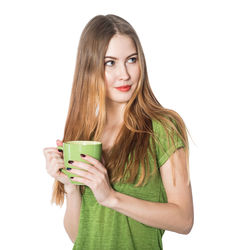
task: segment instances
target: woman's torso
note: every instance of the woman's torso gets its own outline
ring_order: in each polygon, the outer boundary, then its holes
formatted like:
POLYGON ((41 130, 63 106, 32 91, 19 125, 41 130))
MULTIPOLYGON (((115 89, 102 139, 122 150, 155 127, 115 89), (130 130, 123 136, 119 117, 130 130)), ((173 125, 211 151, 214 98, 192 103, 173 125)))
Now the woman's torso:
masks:
MULTIPOLYGON (((86 187, 82 199, 82 204, 80 218, 78 235, 74 246, 74 250, 92 249, 109 250, 157 250, 162 249, 162 243, 161 239, 164 231, 159 229, 147 226, 131 218, 106 207, 100 205, 96 200, 90 188, 86 187)), ((136 198, 156 202, 167 202, 167 198, 161 178, 160 171, 157 171, 155 175, 151 176, 145 186, 135 187, 134 184, 124 183, 114 183, 112 186, 116 191, 136 198)), ((111 148, 114 144, 116 137, 119 132, 119 128, 106 128, 103 133, 100 140, 103 144, 103 149, 106 150, 111 148)), ((164 132, 161 127, 154 123, 155 130, 164 132)), ((149 162, 150 168, 153 168, 154 162, 152 157, 150 157, 149 162)), ((156 156, 162 159, 157 163, 158 167, 163 159, 161 154, 156 156)), ((159 152, 159 147, 157 152, 159 152)))

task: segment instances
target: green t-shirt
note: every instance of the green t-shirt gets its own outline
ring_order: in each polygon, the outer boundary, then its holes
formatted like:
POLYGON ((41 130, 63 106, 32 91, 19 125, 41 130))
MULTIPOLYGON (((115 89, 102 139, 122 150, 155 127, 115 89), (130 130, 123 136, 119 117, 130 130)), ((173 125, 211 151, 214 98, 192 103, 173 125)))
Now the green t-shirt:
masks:
MULTIPOLYGON (((162 238, 164 230, 148 226, 118 212, 109 208, 100 205, 96 200, 90 188, 86 186, 82 200, 78 233, 73 250, 157 250, 162 249, 162 238)), ((154 202, 167 202, 167 197, 161 178, 159 169, 156 174, 150 178, 145 186, 140 187, 136 187, 132 184, 127 184, 117 183, 113 185, 114 190, 137 198, 154 202)), ((174 151, 175 148, 171 141, 167 138, 165 130, 159 122, 153 121, 152 122, 154 134, 159 138, 161 146, 156 143, 157 163, 158 169, 165 163, 174 151), (170 142, 170 148, 168 143, 168 142, 170 142)), ((174 141, 176 145, 176 148, 184 147, 182 140, 174 133, 174 141)), ((154 166, 154 162, 151 156, 150 159, 150 165, 154 166)))

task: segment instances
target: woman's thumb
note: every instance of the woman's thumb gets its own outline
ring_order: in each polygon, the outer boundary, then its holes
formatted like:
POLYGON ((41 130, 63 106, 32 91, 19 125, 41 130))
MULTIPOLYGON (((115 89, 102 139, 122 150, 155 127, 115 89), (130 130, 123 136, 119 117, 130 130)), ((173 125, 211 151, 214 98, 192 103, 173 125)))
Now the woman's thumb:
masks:
POLYGON ((63 146, 63 142, 61 140, 57 139, 56 142, 57 146, 63 146))

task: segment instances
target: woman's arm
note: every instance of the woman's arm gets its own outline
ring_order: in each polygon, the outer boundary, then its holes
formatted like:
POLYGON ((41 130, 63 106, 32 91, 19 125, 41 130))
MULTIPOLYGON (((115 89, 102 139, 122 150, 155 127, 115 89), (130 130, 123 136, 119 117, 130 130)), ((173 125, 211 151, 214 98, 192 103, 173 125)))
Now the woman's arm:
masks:
POLYGON ((66 196, 66 209, 64 219, 64 225, 65 229, 71 240, 74 243, 76 239, 78 232, 78 228, 80 215, 81 201, 81 196, 79 188, 80 187, 76 185, 66 186, 65 184, 64 190, 65 188, 66 196))
POLYGON ((191 186, 187 184, 188 176, 185 159, 185 153, 182 147, 174 153, 160 169, 162 179, 168 198, 168 203, 159 203, 142 200, 120 193, 114 191, 105 205, 146 225, 183 234, 187 234, 191 231, 193 223, 193 206, 191 186), (176 186, 173 185, 172 176, 172 167, 173 161, 175 166, 176 186))
POLYGON ((82 155, 83 159, 87 160, 90 164, 74 161, 72 165, 87 171, 73 169, 70 171, 82 177, 74 177, 74 180, 82 183, 90 187, 97 201, 100 204, 115 210, 140 222, 146 225, 183 234, 188 234, 192 228, 193 222, 193 207, 191 186, 187 184, 188 176, 185 157, 185 153, 183 148, 182 148, 175 151, 167 161, 160 169, 162 179, 168 198, 168 203, 163 203, 147 201, 132 197, 115 191, 110 184, 106 169, 102 164, 102 163, 87 155, 82 155), (173 185, 172 174, 173 163, 175 167, 176 186, 173 185))
MULTIPOLYGON (((43 151, 46 159, 46 168, 48 173, 58 181, 64 185, 64 189, 66 193, 66 210, 64 218, 64 227, 70 238, 74 242, 78 232, 78 226, 80 214, 81 200, 81 196, 80 192, 79 187, 71 183, 69 179, 61 170, 64 166, 63 153, 58 151, 58 148, 50 147, 52 148, 46 148, 45 147, 43 151)), ((63 142, 57 139, 57 146, 62 146, 63 142)))

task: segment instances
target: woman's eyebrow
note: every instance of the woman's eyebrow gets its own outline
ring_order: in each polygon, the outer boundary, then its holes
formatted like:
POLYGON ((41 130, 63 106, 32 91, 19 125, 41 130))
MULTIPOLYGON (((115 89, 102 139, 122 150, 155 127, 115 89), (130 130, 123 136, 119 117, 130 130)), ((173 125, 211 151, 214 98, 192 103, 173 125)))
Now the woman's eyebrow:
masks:
MULTIPOLYGON (((103 58, 107 58, 118 59, 118 58, 110 56, 106 56, 103 58)), ((128 58, 134 55, 138 55, 138 53, 136 52, 126 57, 128 58)))

